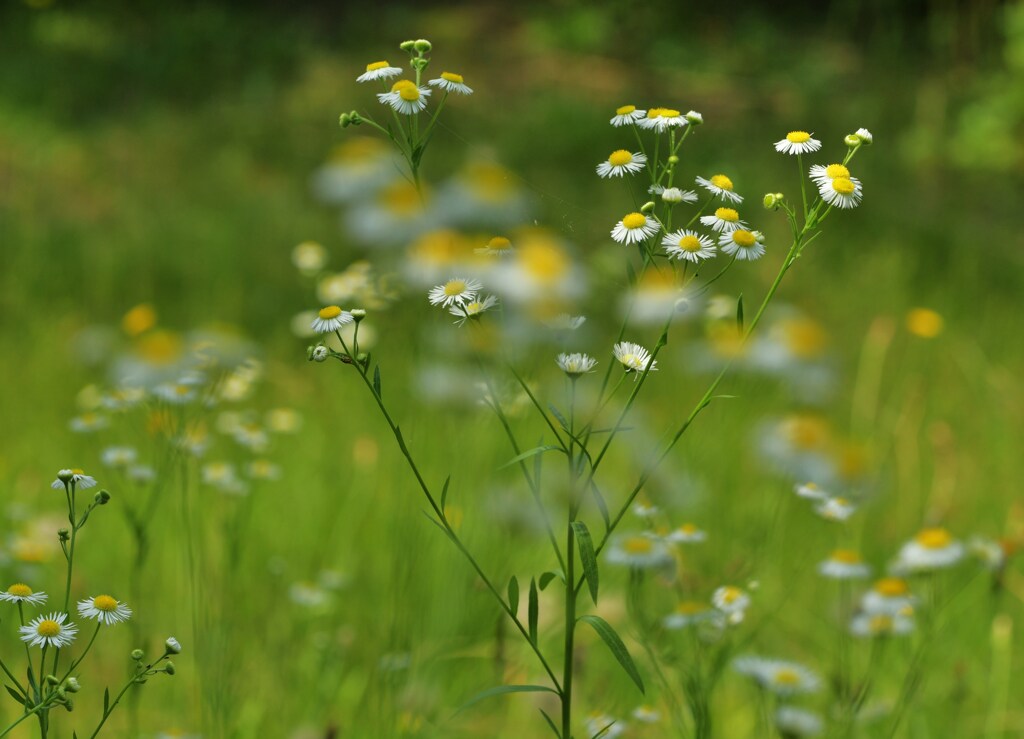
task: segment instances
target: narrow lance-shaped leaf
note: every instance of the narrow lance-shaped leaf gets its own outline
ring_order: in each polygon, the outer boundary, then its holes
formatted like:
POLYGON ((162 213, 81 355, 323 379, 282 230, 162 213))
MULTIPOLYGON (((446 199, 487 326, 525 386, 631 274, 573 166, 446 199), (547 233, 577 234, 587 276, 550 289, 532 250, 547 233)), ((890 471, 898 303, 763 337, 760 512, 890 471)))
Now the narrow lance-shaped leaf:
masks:
POLYGON ((449 489, 450 481, 450 474, 444 482, 441 494, 440 505, 442 512, 444 512, 449 489))
POLYGON ((537 643, 538 624, 539 612, 539 603, 538 590, 535 578, 531 578, 528 607, 528 630, 531 642, 537 643))
POLYGON ((538 685, 502 685, 478 693, 460 706, 457 713, 487 698, 505 694, 531 692, 548 692, 555 693, 556 691, 549 687, 538 685))
POLYGON ((16 702, 20 705, 24 705, 25 700, 22 696, 9 685, 4 685, 7 691, 16 702))
POLYGON ((572 521, 572 525, 580 555, 584 576, 587 582, 592 599, 596 606, 598 599, 599 573, 593 541, 589 531, 584 522, 580 521, 572 521))
POLYGON ((579 620, 590 624, 609 648, 613 655, 642 693, 645 689, 641 677, 633 660, 617 632, 604 620, 595 615, 590 614, 582 616, 579 620))
POLYGON ((611 523, 610 514, 606 503, 596 484, 597 483, 592 483, 591 488, 594 499, 603 521, 605 525, 605 532, 607 533, 611 528, 611 523))
POLYGON ((737 303, 737 308, 736 319, 738 331, 742 334, 744 327, 744 309, 743 296, 741 292, 738 298, 737 303))
POLYGON ((374 371, 373 382, 373 386, 374 390, 378 397, 382 397, 381 390, 381 374, 379 365, 376 365, 374 371))
POLYGON ((507 589, 509 610, 514 614, 518 611, 520 593, 518 579, 513 575, 509 581, 507 589))
POLYGON ((510 460, 497 469, 503 469, 529 458, 543 453, 549 451, 561 451, 560 446, 546 445, 542 445, 523 452, 510 460))
POLYGON ((551 728, 555 735, 558 739, 562 739, 561 733, 555 723, 547 713, 543 709, 539 709, 547 724, 551 728))
POLYGON ((556 572, 550 571, 543 572, 539 579, 539 587, 541 591, 545 590, 548 584, 557 577, 564 582, 566 577, 564 575, 560 570, 556 572))

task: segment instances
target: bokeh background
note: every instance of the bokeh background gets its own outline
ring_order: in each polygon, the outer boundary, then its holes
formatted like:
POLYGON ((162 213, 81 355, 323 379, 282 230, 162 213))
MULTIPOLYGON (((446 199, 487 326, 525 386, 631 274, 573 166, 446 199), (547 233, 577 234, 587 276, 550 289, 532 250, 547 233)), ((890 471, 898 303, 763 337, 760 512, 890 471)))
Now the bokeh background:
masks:
MULTIPOLYGON (((1020 338, 1024 258, 1020 211, 1024 154, 1024 5, 998 2, 812 2, 721 4, 555 2, 431 4, 29 2, 6 2, 0 12, 0 404, 0 477, 7 509, 3 566, 12 578, 25 566, 56 591, 59 551, 54 540, 23 562, 13 543, 41 516, 61 510, 47 485, 58 467, 85 466, 106 484, 99 461, 102 448, 136 438, 123 428, 83 435, 68 428, 92 396, 82 389, 109 385, 110 356, 134 346, 122 318, 134 306, 149 304, 169 337, 204 329, 252 348, 265 369, 252 409, 294 409, 302 426, 271 446, 281 477, 253 491, 249 540, 242 558, 227 568, 214 542, 190 568, 190 528, 216 531, 229 503, 197 486, 187 508, 172 485, 161 502, 140 613, 156 639, 175 632, 188 647, 174 682, 153 681, 141 699, 144 735, 175 731, 213 736, 323 736, 334 725, 346 736, 522 736, 538 732, 535 708, 514 699, 451 719, 452 709, 473 692, 530 669, 513 647, 501 654, 497 612, 447 544, 422 518, 420 501, 367 396, 337 368, 309 365, 292 317, 318 305, 315 286, 292 266, 292 247, 307 239, 323 244, 335 271, 376 252, 350 233, 336 206, 314 196, 315 174, 355 131, 338 129, 338 113, 377 105, 353 79, 370 60, 395 57, 404 38, 431 38, 438 66, 461 70, 477 94, 451 104, 424 164, 428 180, 449 178, 470 158, 502 166, 498 179, 528 201, 530 217, 574 243, 578 258, 609 266, 617 253, 606 232, 630 207, 621 188, 594 177, 593 166, 627 141, 606 123, 616 106, 665 104, 702 111, 706 123, 686 151, 687 172, 728 170, 753 207, 765 191, 797 192, 792 162, 769 147, 789 130, 807 128, 841 154, 842 136, 864 125, 876 138, 857 158, 866 194, 862 208, 837 216, 785 281, 779 300, 818 324, 829 389, 811 402, 778 376, 743 372, 727 386, 741 400, 712 409, 649 491, 655 503, 700 522, 710 539, 692 564, 698 581, 758 580, 766 604, 757 646, 820 666, 830 652, 829 614, 815 608, 813 561, 834 544, 835 532, 798 507, 781 505, 795 479, 764 459, 762 438, 780 417, 812 416, 851 476, 868 478, 866 503, 849 533, 878 567, 922 525, 940 523, 961 536, 1021 537, 1024 342, 1020 338), (910 330, 907 313, 922 306, 942 316, 941 332, 910 330)), ((529 501, 517 482, 493 419, 438 392, 425 398, 420 369, 435 361, 446 320, 424 316, 422 293, 397 281, 394 300, 367 322, 404 427, 434 480, 453 470, 453 497, 464 511, 467 536, 499 574, 537 574, 547 566, 534 532, 514 514, 529 501)), ((1024 732, 1020 666, 994 674, 993 617, 1010 618, 1017 655, 1024 581, 1011 563, 997 596, 984 576, 965 575, 916 709, 901 730, 908 736, 940 736, 952 720, 959 736, 1014 736, 1024 732)), ((126 530, 113 510, 85 539, 80 587, 116 589, 128 575, 126 530)), ((580 699, 587 708, 626 715, 640 699, 595 645, 580 699)), ((760 210, 752 218, 769 236, 769 257, 723 280, 723 292, 760 297, 776 270, 786 226, 760 210)), ((699 371, 654 384, 657 402, 634 425, 660 428, 699 398, 704 381, 699 371)), ((753 732, 740 685, 722 691, 723 737, 753 732)), ((113 636, 96 664, 96 680, 119 681, 132 645, 113 636)), ((526 350, 521 361, 549 379, 551 346, 526 350)), ((625 481, 641 438, 616 456, 611 479, 625 481)), ((617 272, 598 269, 594 293, 616 290, 617 272)), ((100 692, 82 696, 80 713, 97 712, 100 692)), ((592 335, 610 344, 612 319, 592 335)))

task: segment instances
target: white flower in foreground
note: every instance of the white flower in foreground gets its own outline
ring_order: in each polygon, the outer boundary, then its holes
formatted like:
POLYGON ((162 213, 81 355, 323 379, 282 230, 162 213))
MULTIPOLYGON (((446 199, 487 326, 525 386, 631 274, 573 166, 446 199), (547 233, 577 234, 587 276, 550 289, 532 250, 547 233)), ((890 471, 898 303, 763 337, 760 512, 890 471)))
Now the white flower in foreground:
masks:
POLYGON ((19 603, 29 603, 33 605, 40 605, 46 602, 48 595, 44 592, 35 592, 27 585, 23 583, 17 583, 10 586, 6 591, 0 592, 0 601, 19 603))
POLYGON ((449 312, 460 319, 454 323, 461 326, 468 320, 474 320, 479 319, 481 315, 497 305, 498 301, 497 297, 493 295, 479 296, 465 303, 455 303, 449 308, 449 312))
POLYGON ((397 67, 393 67, 385 60, 367 64, 365 72, 357 77, 357 82, 362 83, 377 80, 385 80, 402 74, 402 69, 397 67))
POLYGON ((77 603, 78 613, 84 618, 93 619, 104 625, 112 625, 126 621, 132 616, 132 609, 108 595, 100 595, 93 598, 83 600, 77 603))
POLYGON ((837 549, 830 554, 829 558, 819 564, 818 570, 821 575, 834 579, 842 580, 867 578, 870 574, 870 567, 864 563, 860 555, 855 551, 847 549, 837 549))
POLYGON ((714 242, 707 236, 691 230, 680 229, 665 236, 662 241, 666 253, 671 258, 697 263, 702 260, 714 257, 716 252, 714 242))
POLYGON ((634 105, 627 105, 616 108, 615 115, 610 122, 612 126, 619 127, 633 124, 637 121, 644 118, 647 114, 647 110, 638 110, 634 105))
POLYGON ((74 640, 77 633, 77 626, 71 622, 66 623, 67 614, 54 612, 47 616, 40 616, 19 628, 21 640, 32 646, 63 648, 71 644, 74 640))
POLYGON ((819 689, 821 681, 815 673, 800 664, 781 660, 752 657, 742 657, 734 660, 733 665, 736 671, 751 678, 763 688, 777 695, 784 696, 815 692, 819 689))
POLYGON ((386 93, 379 93, 377 96, 381 103, 388 105, 398 112, 408 115, 416 115, 426 107, 426 100, 431 94, 430 89, 418 86, 410 80, 400 80, 394 83, 390 92, 386 93))
POLYGON ((441 88, 447 92, 453 92, 464 95, 469 95, 473 93, 473 89, 464 84, 464 79, 462 75, 445 71, 439 78, 433 79, 428 82, 429 85, 441 88))
POLYGON ((734 186, 732 180, 727 176, 723 174, 715 174, 709 180, 699 176, 695 178, 695 183, 704 188, 713 194, 719 196, 724 200, 739 203, 743 202, 743 197, 734 192, 734 186))
POLYGON ((936 527, 923 530, 901 548, 895 567, 902 572, 924 572, 949 567, 957 563, 963 558, 965 551, 964 546, 958 541, 944 528, 936 527))
POLYGON ((765 254, 765 247, 759 233, 740 228, 722 234, 719 239, 719 246, 722 252, 739 260, 756 260, 765 254))
POLYGON ((612 238, 619 243, 630 244, 643 241, 656 233, 660 227, 656 221, 639 212, 633 212, 625 216, 616 225, 611 232, 612 238))
POLYGON ((804 131, 790 131, 784 139, 774 144, 776 151, 782 153, 793 155, 798 155, 818 151, 821 147, 821 142, 811 137, 812 135, 804 131))
POLYGON ((433 287, 428 294, 429 302, 433 305, 440 305, 445 308, 457 303, 462 304, 473 301, 482 287, 482 283, 474 279, 462 277, 453 277, 441 285, 433 287))
POLYGON ((812 165, 809 169, 809 178, 820 188, 838 178, 847 178, 854 182, 855 185, 860 186, 860 181, 852 177, 849 170, 844 164, 835 163, 828 165, 812 165))
POLYGON ((688 121, 678 110, 663 108, 652 108, 647 111, 646 116, 638 121, 637 125, 642 128, 655 131, 660 133, 670 128, 677 127, 682 127, 688 125, 688 121))
POLYGON ((57 479, 51 483, 51 488, 58 490, 64 488, 66 483, 69 484, 74 483, 77 489, 81 490, 90 488, 95 486, 98 482, 92 476, 85 474, 82 469, 74 468, 76 469, 63 469, 58 472, 57 479))
POLYGON ((852 178, 838 177, 826 183, 819 185, 819 194, 828 205, 845 209, 857 207, 862 199, 862 186, 852 178))
POLYGON ((645 535, 632 534, 619 537, 614 540, 608 549, 607 560, 610 564, 626 565, 636 568, 655 568, 667 565, 673 561, 671 553, 663 542, 645 535))
POLYGON ((727 233, 739 229, 743 229, 747 228, 747 224, 740 220, 738 212, 735 209, 726 207, 719 207, 713 214, 700 217, 700 221, 703 225, 711 227, 715 232, 727 233))
POLYGON ((596 170, 597 174, 603 178, 620 177, 628 173, 634 173, 642 170, 647 161, 647 157, 641 153, 632 153, 623 149, 612 152, 606 160, 597 165, 596 170))
POLYGON ((803 737, 818 736, 822 734, 824 729, 824 722, 820 715, 814 712, 793 706, 780 706, 775 713, 775 724, 780 734, 785 737, 803 737))
POLYGON ((659 194, 664 202, 672 204, 684 203, 693 203, 697 201, 698 197, 697 193, 691 190, 685 190, 675 187, 671 187, 662 189, 659 194))
POLYGON ((325 307, 319 310, 316 318, 312 321, 311 326, 314 331, 321 334, 334 332, 343 326, 353 321, 351 313, 342 310, 339 306, 334 305, 325 307))
POLYGON ((556 359, 556 363, 563 372, 571 377, 577 377, 583 374, 592 372, 597 362, 597 360, 584 353, 560 353, 556 359))
POLYGON ((621 363, 628 372, 643 373, 649 366, 652 372, 657 370, 657 361, 652 359, 651 354, 641 345, 630 342, 620 342, 614 345, 613 352, 615 359, 621 363))

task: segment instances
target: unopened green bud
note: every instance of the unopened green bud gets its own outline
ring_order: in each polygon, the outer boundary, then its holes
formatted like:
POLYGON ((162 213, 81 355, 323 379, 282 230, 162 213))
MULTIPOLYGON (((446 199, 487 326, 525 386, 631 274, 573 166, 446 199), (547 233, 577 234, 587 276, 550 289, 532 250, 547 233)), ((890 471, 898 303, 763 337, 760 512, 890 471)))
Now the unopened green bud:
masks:
POLYGON ((781 204, 784 199, 784 195, 781 193, 766 193, 763 199, 763 204, 766 209, 773 210, 777 209, 781 204))
POLYGON ((134 649, 131 653, 131 658, 135 661, 142 661, 145 655, 142 649, 134 649))
POLYGON ((855 134, 850 134, 845 137, 844 142, 847 146, 851 148, 855 148, 861 145, 862 141, 860 137, 855 134))
POLYGON ((174 663, 168 660, 165 665, 164 670, 168 675, 173 675, 176 673, 176 669, 174 663))
POLYGON ((45 676, 44 680, 48 685, 55 686, 59 684, 59 680, 54 674, 49 674, 45 676))
POLYGON ((339 125, 343 128, 348 127, 351 123, 351 119, 349 113, 342 113, 339 118, 339 125))
POLYGON ((362 125, 363 120, 360 114, 356 111, 351 111, 349 114, 350 124, 354 126, 362 125))
POLYGON ((414 49, 416 41, 412 40, 408 40, 401 43, 399 48, 403 51, 410 52, 414 49))
POLYGON ((422 53, 430 52, 432 49, 432 43, 425 39, 419 39, 414 42, 414 47, 417 52, 422 53))
POLYGON ((765 237, 763 233, 755 230, 752 234, 758 243, 764 243, 765 237))
POLYGON ((74 709, 74 703, 72 699, 66 698, 63 704, 65 708, 68 712, 72 712, 74 709))
POLYGON ((429 60, 425 58, 414 58, 411 62, 412 66, 416 69, 421 71, 425 69, 429 64, 429 60))
POLYGON ((61 542, 67 542, 70 537, 70 531, 66 528, 62 528, 58 530, 58 537, 61 542))
POLYGON ((173 637, 169 637, 165 643, 165 649, 168 654, 177 654, 181 653, 182 649, 180 644, 177 639, 173 637))
POLYGON ((353 318, 356 323, 360 322, 366 317, 366 313, 365 309, 359 309, 358 308, 350 310, 350 314, 353 318))
POLYGON ((111 497, 110 493, 106 489, 101 490, 95 494, 94 499, 97 505, 106 505, 110 501, 111 497))
POLYGON ((317 345, 315 346, 311 346, 307 348, 307 355, 308 361, 319 362, 325 361, 329 356, 330 351, 325 345, 317 345))
POLYGON ((68 692, 73 693, 77 693, 81 688, 79 681, 74 677, 70 677, 65 681, 64 689, 68 692))
POLYGON ((67 696, 66 691, 61 687, 56 688, 56 694, 61 701, 67 701, 67 696))
POLYGON ((644 214, 652 213, 656 206, 655 201, 648 201, 641 207, 640 212, 644 214))
POLYGON ((671 155, 668 159, 669 164, 676 164, 680 161, 678 156, 676 155, 671 155))

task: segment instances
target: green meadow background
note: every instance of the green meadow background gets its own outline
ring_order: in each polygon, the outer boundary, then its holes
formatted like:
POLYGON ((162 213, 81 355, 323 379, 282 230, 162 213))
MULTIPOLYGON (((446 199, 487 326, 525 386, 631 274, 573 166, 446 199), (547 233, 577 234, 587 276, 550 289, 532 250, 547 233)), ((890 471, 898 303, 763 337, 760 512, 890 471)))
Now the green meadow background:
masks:
MULTIPOLYGON (((437 66, 461 70, 477 93, 451 107, 424 163, 427 180, 448 173, 468 148, 496 156, 534 197, 537 221, 573 239, 582 257, 615 253, 606 232, 627 208, 621 188, 596 178, 593 166, 628 141, 606 121, 622 103, 696 108, 706 121, 685 152, 684 172, 741 172, 749 217, 769 235, 769 255, 723 279, 723 290, 759 302, 779 263, 786 226, 757 205, 764 191, 797 192, 793 162, 769 146, 791 129, 811 130, 829 146, 862 125, 876 137, 855 162, 866 193, 861 208, 837 215, 784 281, 778 299, 813 317, 827 330, 837 389, 821 413, 866 450, 873 493, 849 526, 849 538, 878 570, 922 527, 941 523, 958 537, 1024 538, 1024 391, 1022 190, 1024 162, 1024 9, 1020 3, 778 3, 692 6, 678 3, 467 3, 459 5, 94 2, 5 2, 0 20, 0 479, 9 540, 27 517, 61 512, 62 499, 48 484, 61 467, 85 467, 115 496, 91 521, 82 539, 74 593, 125 592, 130 538, 116 509, 120 493, 98 462, 104 445, 134 440, 126 429, 82 436, 67 429, 82 387, 105 380, 75 339, 89 326, 117 327, 128 308, 150 302, 167 330, 222 324, 255 344, 268 372, 250 406, 295 408, 303 426, 271 449, 283 476, 252 491, 250 535, 239 563, 225 567, 219 526, 232 502, 211 489, 170 485, 163 495, 141 602, 131 603, 156 645, 173 633, 185 647, 176 677, 151 680, 140 694, 141 733, 241 737, 386 737, 541 736, 543 728, 530 698, 500 698, 452 716, 469 695, 507 680, 541 679, 470 570, 423 516, 419 492, 363 387, 339 366, 309 364, 289 321, 317 300, 291 264, 291 247, 305 239, 323 243, 336 270, 364 255, 340 230, 337 212, 312 198, 309 176, 351 132, 338 129, 339 112, 378 105, 354 80, 367 62, 392 57, 405 38, 431 38, 437 66), (315 608, 294 601, 293 585, 339 572, 344 584, 315 608), (905 315, 924 306, 944 317, 943 333, 929 340, 907 332, 905 315), (866 367, 880 367, 877 394, 864 389, 866 367)), ((794 500, 791 480, 768 469, 753 449, 761 421, 799 410, 777 381, 736 375, 723 388, 738 399, 712 405, 651 484, 650 499, 700 524, 710 535, 688 563, 702 593, 724 583, 758 581, 748 622, 751 652, 796 659, 827 675, 839 639, 828 588, 811 566, 836 545, 836 531, 794 500)), ((411 290, 391 309, 370 315, 387 396, 430 480, 452 475, 451 501, 463 511, 462 532, 499 583, 549 568, 541 537, 495 520, 482 493, 505 486, 530 505, 494 418, 465 406, 427 405, 412 389, 427 330, 449 330, 411 290)), ((1023 577, 1012 559, 999 592, 973 562, 949 575, 955 593, 899 737, 1024 735, 1023 577), (1010 643, 991 640, 996 616, 1012 628, 1010 643)), ((578 705, 620 717, 665 697, 655 686, 644 700, 590 634, 581 637, 578 705)), ((120 684, 130 663, 128 630, 111 631, 86 665, 74 714, 58 718, 58 737, 95 724, 104 685, 120 684)), ((706 380, 663 367, 632 424, 653 437, 700 398, 706 380)), ((714 701, 720 737, 758 735, 749 685, 727 674, 714 701)), ((622 446, 605 471, 612 491, 634 479, 643 439, 622 446)), ((602 612, 626 634, 623 574, 608 567, 602 612)), ((872 697, 894 701, 910 648, 893 650, 872 697)), ((58 593, 64 573, 55 539, 34 587, 58 593)), ((522 357, 523 367, 558 393, 550 352, 522 357)), ((3 655, 17 655, 11 611, 0 611, 3 655)), ((516 426, 531 443, 543 430, 526 416, 516 426)), ((114 719, 110 736, 129 736, 123 713, 114 719)), ((4 726, 18 715, 9 701, 0 707, 4 726)), ((883 724, 863 727, 862 736, 885 736, 883 724)), ((13 578, 18 564, 7 555, 0 565, 13 578)), ((666 725, 636 736, 672 736, 666 725)))

